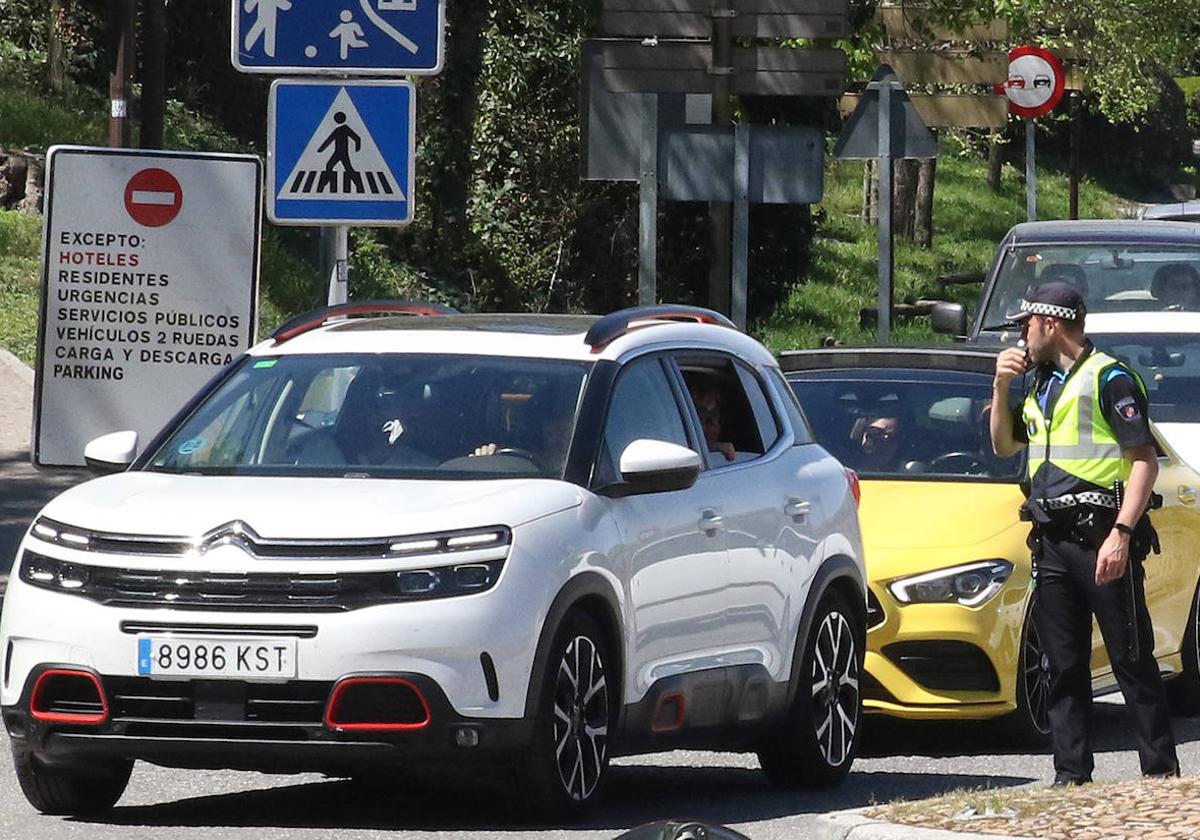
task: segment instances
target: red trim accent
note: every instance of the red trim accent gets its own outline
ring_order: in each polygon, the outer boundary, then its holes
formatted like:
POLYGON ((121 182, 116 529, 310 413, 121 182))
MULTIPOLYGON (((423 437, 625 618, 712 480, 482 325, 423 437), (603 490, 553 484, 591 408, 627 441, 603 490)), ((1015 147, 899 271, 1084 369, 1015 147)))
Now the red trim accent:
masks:
POLYGON ((411 731, 425 728, 430 724, 432 718, 429 706, 420 688, 407 679, 396 677, 349 677, 341 680, 334 686, 324 714, 324 723, 326 727, 338 731, 411 731), (357 684, 378 684, 380 683, 402 685, 414 692, 421 704, 425 717, 423 721, 412 723, 337 723, 336 718, 337 706, 342 694, 349 688, 357 684))
POLYGON ((30 712, 33 718, 39 721, 50 723, 98 724, 106 722, 109 716, 109 709, 103 688, 98 677, 89 671, 70 669, 49 669, 39 674, 32 689, 30 703, 30 712), (97 693, 101 706, 101 712, 97 714, 65 713, 39 710, 38 705, 44 681, 51 676, 62 676, 86 679, 91 682, 97 693))
POLYGON ((277 346, 296 336, 321 326, 333 318, 348 316, 370 314, 398 313, 422 316, 434 316, 446 314, 445 310, 429 304, 401 303, 366 303, 359 305, 346 305, 338 307, 334 312, 323 312, 312 319, 298 324, 274 336, 273 346, 277 346))
POLYGON ((861 502, 861 488, 859 476, 855 470, 847 467, 844 471, 849 482, 856 508, 860 506, 861 502))
POLYGON ((656 733, 677 731, 682 728, 686 715, 686 698, 682 692, 672 692, 661 695, 657 703, 651 727, 651 731, 656 733), (677 711, 675 720, 670 725, 660 725, 658 722, 659 714, 668 701, 674 701, 677 711))
MULTIPOLYGON (((1053 82, 1054 87, 1050 99, 1042 105, 1036 108, 1032 108, 1018 105, 1009 99, 1009 112, 1024 118, 1033 119, 1051 112, 1061 101, 1065 93, 1065 72, 1059 59, 1050 51, 1038 46, 1026 45, 1017 47, 1010 51, 1008 56, 1010 64, 1018 58, 1028 55, 1033 55, 1043 59, 1051 66, 1054 75, 1053 82)), ((1010 86, 1012 78, 1010 73, 1010 80, 1005 83, 1005 87, 1010 86)))

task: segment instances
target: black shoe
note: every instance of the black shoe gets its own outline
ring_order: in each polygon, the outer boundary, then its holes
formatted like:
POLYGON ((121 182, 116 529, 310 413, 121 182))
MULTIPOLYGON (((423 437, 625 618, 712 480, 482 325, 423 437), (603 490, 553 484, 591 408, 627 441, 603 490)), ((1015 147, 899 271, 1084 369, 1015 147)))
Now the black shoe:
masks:
POLYGON ((1178 778, 1180 775, 1180 771, 1178 765, 1172 770, 1161 772, 1144 772, 1142 775, 1144 779, 1157 779, 1178 778))
POLYGON ((1051 787, 1057 788, 1074 786, 1091 783, 1091 778, 1081 778, 1067 774, 1061 773, 1057 773, 1051 787))

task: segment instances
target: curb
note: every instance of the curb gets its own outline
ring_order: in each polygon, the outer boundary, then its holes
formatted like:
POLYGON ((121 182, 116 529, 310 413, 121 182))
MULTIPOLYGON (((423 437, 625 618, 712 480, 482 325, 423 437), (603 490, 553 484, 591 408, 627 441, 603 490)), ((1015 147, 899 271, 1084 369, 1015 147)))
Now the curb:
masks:
POLYGON ((984 840, 1038 840, 1033 838, 963 832, 917 827, 883 821, 866 817, 863 813, 865 809, 859 808, 819 815, 816 819, 812 836, 813 840, 984 840))
POLYGON ((19 377, 23 379, 25 383, 32 387, 34 383, 34 373, 32 369, 10 352, 4 348, 0 348, 0 367, 9 369, 19 377))

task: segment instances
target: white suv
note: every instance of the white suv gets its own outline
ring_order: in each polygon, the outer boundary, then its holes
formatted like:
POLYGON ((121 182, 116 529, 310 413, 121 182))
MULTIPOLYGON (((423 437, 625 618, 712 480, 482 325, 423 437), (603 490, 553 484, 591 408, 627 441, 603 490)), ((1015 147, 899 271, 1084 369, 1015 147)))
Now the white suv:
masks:
POLYGON ((757 750, 769 778, 781 784, 831 785, 843 779, 853 761, 859 729, 865 593, 855 478, 817 444, 769 351, 714 313, 690 307, 645 307, 597 317, 457 314, 408 303, 366 303, 327 308, 283 326, 209 384, 139 455, 134 432, 107 434, 86 448, 93 469, 117 472, 65 491, 39 514, 19 548, 0 622, 3 715, 23 792, 44 813, 102 812, 119 800, 136 759, 168 766, 370 775, 445 763, 459 770, 518 765, 522 797, 546 816, 569 819, 595 799, 613 755, 691 747, 757 750))

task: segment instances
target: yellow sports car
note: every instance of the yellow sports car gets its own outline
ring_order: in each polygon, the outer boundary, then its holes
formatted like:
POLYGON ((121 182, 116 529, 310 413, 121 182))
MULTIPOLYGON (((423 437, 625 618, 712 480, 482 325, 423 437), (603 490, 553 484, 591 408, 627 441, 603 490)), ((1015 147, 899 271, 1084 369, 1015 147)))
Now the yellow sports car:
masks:
MULTIPOLYGON (((998 459, 991 450, 987 424, 996 351, 947 347, 927 350, 892 348, 841 348, 783 353, 781 363, 819 442, 860 475, 861 490, 860 518, 868 571, 868 639, 862 692, 865 710, 914 720, 1005 718, 1016 734, 1030 740, 1047 735, 1046 702, 1049 674, 1030 612, 1037 607, 1026 540, 1030 526, 1018 519, 1024 458, 998 459)), ((1193 550, 1200 535, 1200 511, 1195 506, 1200 477, 1170 451, 1161 460, 1157 489, 1164 497, 1163 507, 1152 515, 1163 549, 1146 560, 1146 592, 1155 631, 1155 655, 1177 701, 1200 708, 1200 653, 1197 629, 1197 584, 1200 572, 1193 550)), ((1117 689, 1098 630, 1093 629, 1093 686, 1098 693, 1117 689)))

